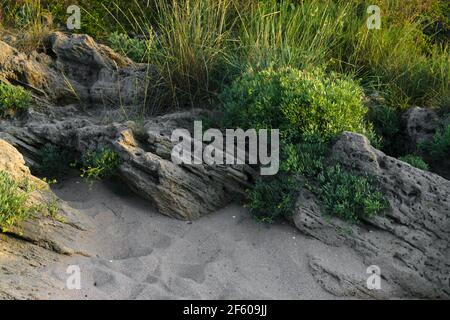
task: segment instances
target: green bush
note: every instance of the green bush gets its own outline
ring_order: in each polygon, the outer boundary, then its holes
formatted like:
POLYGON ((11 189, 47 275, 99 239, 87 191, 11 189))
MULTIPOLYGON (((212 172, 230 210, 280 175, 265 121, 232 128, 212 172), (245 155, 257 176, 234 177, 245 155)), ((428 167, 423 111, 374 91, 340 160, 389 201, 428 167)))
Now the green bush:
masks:
POLYGON ((333 73, 327 76, 322 71, 318 70, 312 72, 302 71, 292 68, 274 69, 270 68, 259 72, 246 74, 241 78, 234 81, 232 85, 225 89, 221 97, 224 103, 224 126, 232 125, 247 128, 279 128, 281 136, 287 142, 297 142, 304 134, 315 135, 328 139, 345 131, 350 131, 371 135, 364 120, 368 109, 362 103, 362 90, 360 86, 349 78, 333 73))
POLYGON ((106 147, 96 151, 90 151, 84 154, 82 158, 81 177, 82 177, 91 182, 97 180, 108 177, 114 174, 121 163, 121 160, 119 156, 116 152, 109 148, 106 147))
POLYGON ((46 144, 40 149, 39 154, 40 159, 41 159, 39 168, 38 170, 40 175, 53 179, 60 178, 67 174, 70 169, 70 165, 76 158, 74 152, 67 148, 65 148, 51 144, 46 144))
POLYGON ((389 207, 389 205, 382 193, 376 187, 373 181, 368 177, 355 174, 349 171, 344 170, 339 164, 332 166, 327 166, 325 170, 318 176, 319 187, 317 191, 318 195, 329 214, 334 215, 352 222, 357 222, 362 218, 372 218, 389 207))
POLYGON ((28 108, 31 101, 31 94, 25 90, 21 87, 11 85, 0 82, 0 115, 4 114, 10 111, 24 110, 28 108))
POLYGON ((18 182, 13 179, 10 174, 4 171, 0 171, 0 231, 6 232, 12 228, 17 226, 24 220, 43 210, 45 208, 40 205, 30 205, 30 194, 36 190, 36 187, 32 185, 29 181, 25 180, 18 182))
POLYGON ((224 106, 224 115, 223 126, 262 129, 280 129, 281 145, 281 165, 279 174, 274 177, 261 177, 257 182, 255 188, 248 192, 249 207, 252 214, 260 221, 271 222, 282 216, 287 216, 293 213, 298 190, 302 186, 314 192, 324 204, 328 212, 355 222, 362 216, 371 217, 385 208, 386 201, 369 179, 346 171, 339 166, 329 167, 325 160, 329 150, 329 141, 344 131, 360 132, 373 138, 372 131, 365 121, 367 109, 362 102, 362 90, 358 84, 347 78, 333 73, 327 76, 321 71, 306 72, 291 68, 274 69, 270 68, 254 73, 248 73, 228 87, 221 96, 224 106))
POLYGON ((263 177, 258 178, 255 185, 247 194, 249 202, 246 206, 252 215, 258 222, 271 223, 283 217, 287 217, 294 214, 296 196, 300 186, 300 182, 296 176, 294 176, 283 174, 278 174, 280 175, 263 177))
POLYGON ((429 166, 428 165, 421 157, 414 155, 408 155, 401 157, 398 159, 409 164, 412 166, 422 170, 427 171, 429 170, 429 166))

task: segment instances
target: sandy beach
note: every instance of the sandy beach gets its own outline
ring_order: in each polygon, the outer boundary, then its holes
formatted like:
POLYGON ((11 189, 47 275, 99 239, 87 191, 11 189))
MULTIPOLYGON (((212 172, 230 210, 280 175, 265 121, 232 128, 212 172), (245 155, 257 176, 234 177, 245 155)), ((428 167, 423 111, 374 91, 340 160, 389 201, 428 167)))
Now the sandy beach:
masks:
POLYGON ((327 249, 322 243, 304 237, 288 224, 262 225, 253 221, 245 209, 237 205, 233 205, 194 222, 179 221, 160 215, 145 202, 129 193, 119 183, 107 182, 97 183, 90 189, 79 178, 74 178, 53 189, 58 196, 90 219, 94 228, 83 234, 77 245, 91 257, 78 256, 63 258, 61 262, 50 266, 42 270, 46 277, 54 279, 59 290, 43 293, 41 298, 60 299, 329 299, 334 297, 322 289, 308 270, 308 253, 325 257, 341 256, 343 252, 327 249), (79 265, 81 272, 81 290, 70 290, 66 289, 67 269, 68 265, 79 265))

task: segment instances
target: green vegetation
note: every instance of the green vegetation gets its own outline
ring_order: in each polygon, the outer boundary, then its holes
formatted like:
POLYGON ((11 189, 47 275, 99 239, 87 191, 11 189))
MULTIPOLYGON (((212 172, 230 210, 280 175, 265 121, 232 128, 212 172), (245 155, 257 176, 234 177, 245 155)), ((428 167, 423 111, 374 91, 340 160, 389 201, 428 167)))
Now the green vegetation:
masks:
POLYGON ((14 112, 27 109, 31 101, 31 97, 30 93, 25 90, 21 87, 11 85, 0 82, 0 115, 4 115, 9 112, 14 112))
MULTIPOLYGON (((138 62, 150 62, 162 78, 157 84, 164 86, 165 93, 154 97, 152 102, 163 110, 184 107, 219 107, 224 113, 223 126, 281 129, 282 164, 280 174, 274 177, 261 177, 249 194, 249 208, 260 221, 271 221, 291 213, 295 199, 295 190, 303 185, 314 192, 330 212, 353 221, 381 212, 386 204, 370 177, 360 176, 340 165, 325 163, 330 141, 344 130, 366 134, 373 144, 392 156, 400 156, 411 152, 404 143, 400 115, 410 105, 436 107, 444 114, 450 98, 450 29, 448 0, 304 0, 204 0, 200 1, 174 0, 125 1, 121 0, 77 0, 82 9, 82 29, 75 32, 85 32, 108 44, 117 51, 138 62), (378 30, 369 30, 366 25, 368 5, 378 5, 381 9, 382 27, 378 30), (367 108, 361 100, 366 92, 377 92, 383 99, 383 103, 367 108)), ((0 0, 0 9, 3 26, 19 30, 28 36, 21 37, 22 47, 38 48, 44 33, 59 24, 64 25, 67 17, 66 8, 73 2, 68 0, 0 0), (53 23, 46 18, 53 15, 53 23)), ((96 179, 112 173, 119 162, 118 156, 110 149, 89 153, 83 157, 82 175, 89 179, 96 179)), ((450 149, 450 126, 439 131, 432 141, 420 145, 436 162, 448 160, 450 149)), ((411 155, 401 158, 420 169, 427 165, 411 155)), ((43 156, 44 166, 52 166, 55 150, 49 150, 47 158, 43 156)), ((4 107, 0 102, 0 114, 6 109, 21 109, 26 103, 4 107)), ((57 167, 50 171, 60 172, 57 167)))
POLYGON ((48 178, 53 179, 58 179, 64 177, 64 175, 68 173, 70 169, 70 165, 76 158, 74 152, 67 148, 65 148, 51 144, 46 144, 41 148, 39 152, 40 162, 40 167, 38 168, 39 174, 48 178))
POLYGON ((398 159, 409 164, 412 166, 422 170, 427 171, 429 170, 429 166, 428 165, 421 157, 414 155, 408 155, 401 157, 398 159))
POLYGON ((125 34, 115 32, 110 34, 108 38, 108 43, 111 48, 120 53, 128 57, 137 62, 141 62, 145 61, 149 50, 151 50, 151 44, 144 40, 134 39, 125 34))
POLYGON ((374 130, 379 140, 375 145, 380 148, 389 155, 396 156, 403 153, 405 147, 404 138, 402 137, 401 126, 398 112, 392 108, 381 104, 381 105, 370 106, 367 117, 369 122, 373 124, 374 130))
POLYGON ((30 182, 25 180, 19 182, 14 180, 11 175, 4 171, 0 171, 0 232, 6 232, 19 225, 24 220, 31 217, 36 214, 42 212, 47 208, 43 205, 38 205, 30 203, 30 194, 37 190, 37 187, 30 182))
POLYGON ((350 131, 362 133, 370 136, 371 132, 367 127, 365 120, 367 109, 362 102, 363 93, 361 87, 351 79, 334 73, 326 75, 320 70, 308 72, 292 68, 286 68, 276 69, 270 68, 254 73, 249 73, 236 80, 229 88, 225 89, 221 97, 223 101, 225 113, 224 118, 224 126, 232 125, 247 128, 278 128, 286 142, 297 142, 303 134, 318 135, 324 138, 330 138, 344 131, 350 131))
POLYGON ((352 222, 357 222, 362 218, 372 218, 380 213, 390 207, 383 194, 374 186, 374 181, 369 177, 358 175, 346 170, 340 165, 336 165, 327 167, 318 177, 319 187, 317 192, 328 213, 352 222))
MULTIPOLYGON (((388 106, 397 109, 411 104, 426 105, 436 105, 448 100, 450 93, 450 68, 448 38, 450 31, 448 17, 450 9, 445 0, 412 0, 407 2, 395 0, 309 0, 305 1, 283 0, 246 1, 228 0, 204 0, 200 1, 178 0, 125 1, 79 0, 82 11, 82 30, 100 39, 105 39, 120 51, 139 61, 151 61, 161 74, 175 106, 212 101, 221 90, 223 84, 229 83, 250 69, 257 70, 271 66, 278 68, 288 66, 301 69, 320 67, 328 71, 350 74, 361 79, 365 88, 375 88, 386 96, 388 106), (382 11, 382 26, 380 30, 369 30, 366 25, 368 5, 378 4, 382 11)), ((68 16, 66 9, 72 2, 67 0, 39 1, 23 0, 14 2, 3 0, 4 24, 24 28, 43 23, 43 16, 53 15, 53 25, 64 24, 68 16)))
POLYGON ((289 68, 274 69, 269 68, 256 73, 248 73, 228 87, 221 96, 224 106, 224 126, 262 129, 260 128, 280 129, 282 153, 281 173, 274 177, 263 177, 259 178, 254 189, 248 191, 249 202, 248 206, 252 214, 260 221, 271 222, 283 216, 287 216, 293 213, 298 189, 303 185, 317 195, 329 213, 354 222, 363 217, 370 218, 387 208, 387 202, 369 177, 360 176, 337 165, 333 166, 325 162, 330 140, 344 131, 352 131, 374 136, 365 121, 366 108, 362 102, 362 91, 359 85, 349 78, 340 76, 334 73, 326 75, 321 71, 307 72, 289 68))
POLYGON ((85 178, 86 180, 91 182, 108 177, 114 174, 121 163, 121 159, 120 159, 118 154, 110 148, 105 147, 95 151, 90 151, 86 153, 82 156, 81 165, 81 177, 85 178))
POLYGON ((448 126, 437 131, 434 137, 431 141, 424 141, 420 143, 420 147, 426 152, 430 154, 435 160, 446 160, 450 159, 450 125, 446 125, 448 126))

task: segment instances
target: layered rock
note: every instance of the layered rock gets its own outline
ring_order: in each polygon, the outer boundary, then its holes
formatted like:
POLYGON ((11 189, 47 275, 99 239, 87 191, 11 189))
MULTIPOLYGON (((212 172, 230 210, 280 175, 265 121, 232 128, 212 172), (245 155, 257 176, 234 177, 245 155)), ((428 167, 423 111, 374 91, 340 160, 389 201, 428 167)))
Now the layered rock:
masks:
MULTIPOLYGON (((58 219, 44 215, 39 215, 23 222, 20 227, 12 228, 7 235, 0 233, 0 299, 16 299, 35 298, 33 291, 34 287, 46 288, 50 289, 52 285, 51 281, 43 279, 38 269, 59 260, 61 255, 84 254, 77 249, 75 242, 80 233, 89 225, 87 220, 81 218, 74 210, 59 200, 58 219)), ((30 195, 30 203, 39 203, 56 200, 56 198, 48 188, 44 182, 32 176, 21 155, 18 151, 4 140, 0 140, 0 171, 5 171, 17 180, 28 179, 31 183, 40 185, 39 189, 30 195)))
POLYGON ((341 272, 333 272, 333 267, 321 267, 320 261, 313 261, 313 269, 336 281, 342 285, 340 289, 343 296, 356 294, 345 289, 345 283, 351 283, 359 288, 356 295, 361 296, 369 295, 385 298, 408 296, 427 298, 450 298, 450 182, 435 174, 420 170, 387 155, 372 147, 364 136, 347 132, 342 135, 333 147, 332 157, 357 172, 373 176, 390 203, 391 209, 373 219, 364 221, 361 225, 351 225, 339 219, 325 216, 313 195, 304 190, 299 198, 294 224, 300 231, 333 246, 349 246, 358 253, 366 266, 376 265, 380 267, 383 281, 386 285, 382 291, 368 291, 365 283, 341 272))
POLYGON ((34 52, 29 55, 19 52, 4 42, 0 41, 0 80, 23 86, 49 102, 56 104, 60 106, 75 102, 81 102, 85 104, 107 104, 119 105, 123 107, 140 105, 142 107, 149 107, 152 101, 146 97, 151 97, 155 94, 156 82, 156 72, 152 66, 134 63, 129 59, 119 55, 108 47, 97 43, 90 37, 86 35, 66 35, 56 31, 45 40, 43 52, 34 52))

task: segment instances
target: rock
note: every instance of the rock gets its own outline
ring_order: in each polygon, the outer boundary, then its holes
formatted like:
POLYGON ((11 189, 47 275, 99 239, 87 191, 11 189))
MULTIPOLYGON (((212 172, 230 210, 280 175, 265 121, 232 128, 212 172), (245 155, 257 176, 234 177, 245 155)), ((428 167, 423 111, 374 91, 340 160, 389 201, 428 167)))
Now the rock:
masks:
POLYGON ((131 106, 152 109, 152 100, 146 98, 154 96, 157 85, 157 75, 154 67, 150 65, 136 64, 129 59, 118 54, 108 47, 97 43, 90 37, 86 35, 66 35, 60 32, 54 32, 45 41, 45 51, 40 53, 34 52, 28 55, 19 52, 4 42, 0 42, 0 80, 21 85, 57 105, 68 104, 80 101, 87 105, 98 104, 102 105, 131 106))
MULTIPOLYGON (((304 233, 333 246, 346 246, 355 250, 367 266, 376 265, 380 267, 383 278, 382 282, 390 286, 390 290, 381 296, 388 298, 395 296, 426 298, 450 298, 449 282, 450 278, 450 182, 435 174, 420 170, 387 155, 372 147, 367 139, 362 135, 346 132, 336 142, 332 151, 332 158, 360 173, 373 176, 390 203, 391 209, 371 220, 366 220, 360 225, 350 225, 334 217, 325 217, 319 205, 312 194, 302 191, 293 221, 296 227, 304 233)), ((352 283, 359 284, 359 292, 366 292, 365 283, 354 279, 352 283)))
POLYGON ((420 142, 425 141, 432 139, 436 131, 439 126, 440 122, 438 115, 432 110, 425 108, 415 107, 410 109, 403 115, 403 119, 406 125, 406 132, 408 136, 411 146, 410 146, 412 150, 416 150, 417 146, 420 142))
POLYGON ((134 137, 131 129, 121 131, 117 140, 113 143, 116 149, 125 161, 120 168, 120 176, 135 192, 152 202, 162 214, 186 220, 193 220, 224 207, 234 199, 238 199, 251 184, 254 174, 253 170, 245 165, 227 166, 189 165, 175 165, 171 159, 171 152, 173 145, 170 139, 172 130, 176 128, 188 128, 193 125, 194 119, 198 119, 195 114, 186 112, 163 116, 148 122, 145 126, 148 138, 144 143, 137 141, 134 137))
MULTIPOLYGON (((38 282, 41 288, 52 288, 52 283, 43 279, 38 269, 59 260, 61 255, 85 254, 77 249, 76 240, 81 232, 87 228, 89 221, 80 217, 75 210, 59 201, 59 214, 63 219, 57 219, 43 215, 25 221, 18 227, 12 228, 7 235, 0 233, 0 297, 11 299, 27 299, 34 298, 33 289, 38 282)), ((30 194, 30 202, 42 202, 57 199, 44 182, 32 176, 21 155, 17 150, 5 141, 0 139, 0 170, 8 172, 14 179, 28 179, 33 183, 40 184, 40 189, 30 194)))
POLYGON ((135 138, 136 124, 131 122, 121 124, 115 123, 104 125, 96 123, 95 118, 68 117, 58 120, 34 115, 19 127, 15 125, 3 125, 3 131, 0 135, 12 142, 29 155, 28 164, 39 162, 38 149, 48 142, 72 148, 81 153, 91 150, 95 150, 103 146, 110 146, 115 149, 123 160, 118 172, 119 177, 136 193, 151 202, 162 214, 181 219, 192 220, 219 209, 236 199, 240 199, 245 190, 249 187, 254 179, 255 171, 248 166, 243 165, 229 166, 218 166, 196 165, 186 166, 172 164, 171 155, 173 144, 170 139, 172 130, 179 128, 193 129, 194 121, 203 117, 200 111, 195 110, 188 112, 180 112, 153 118, 145 122, 142 129, 145 136, 144 140, 135 138))

